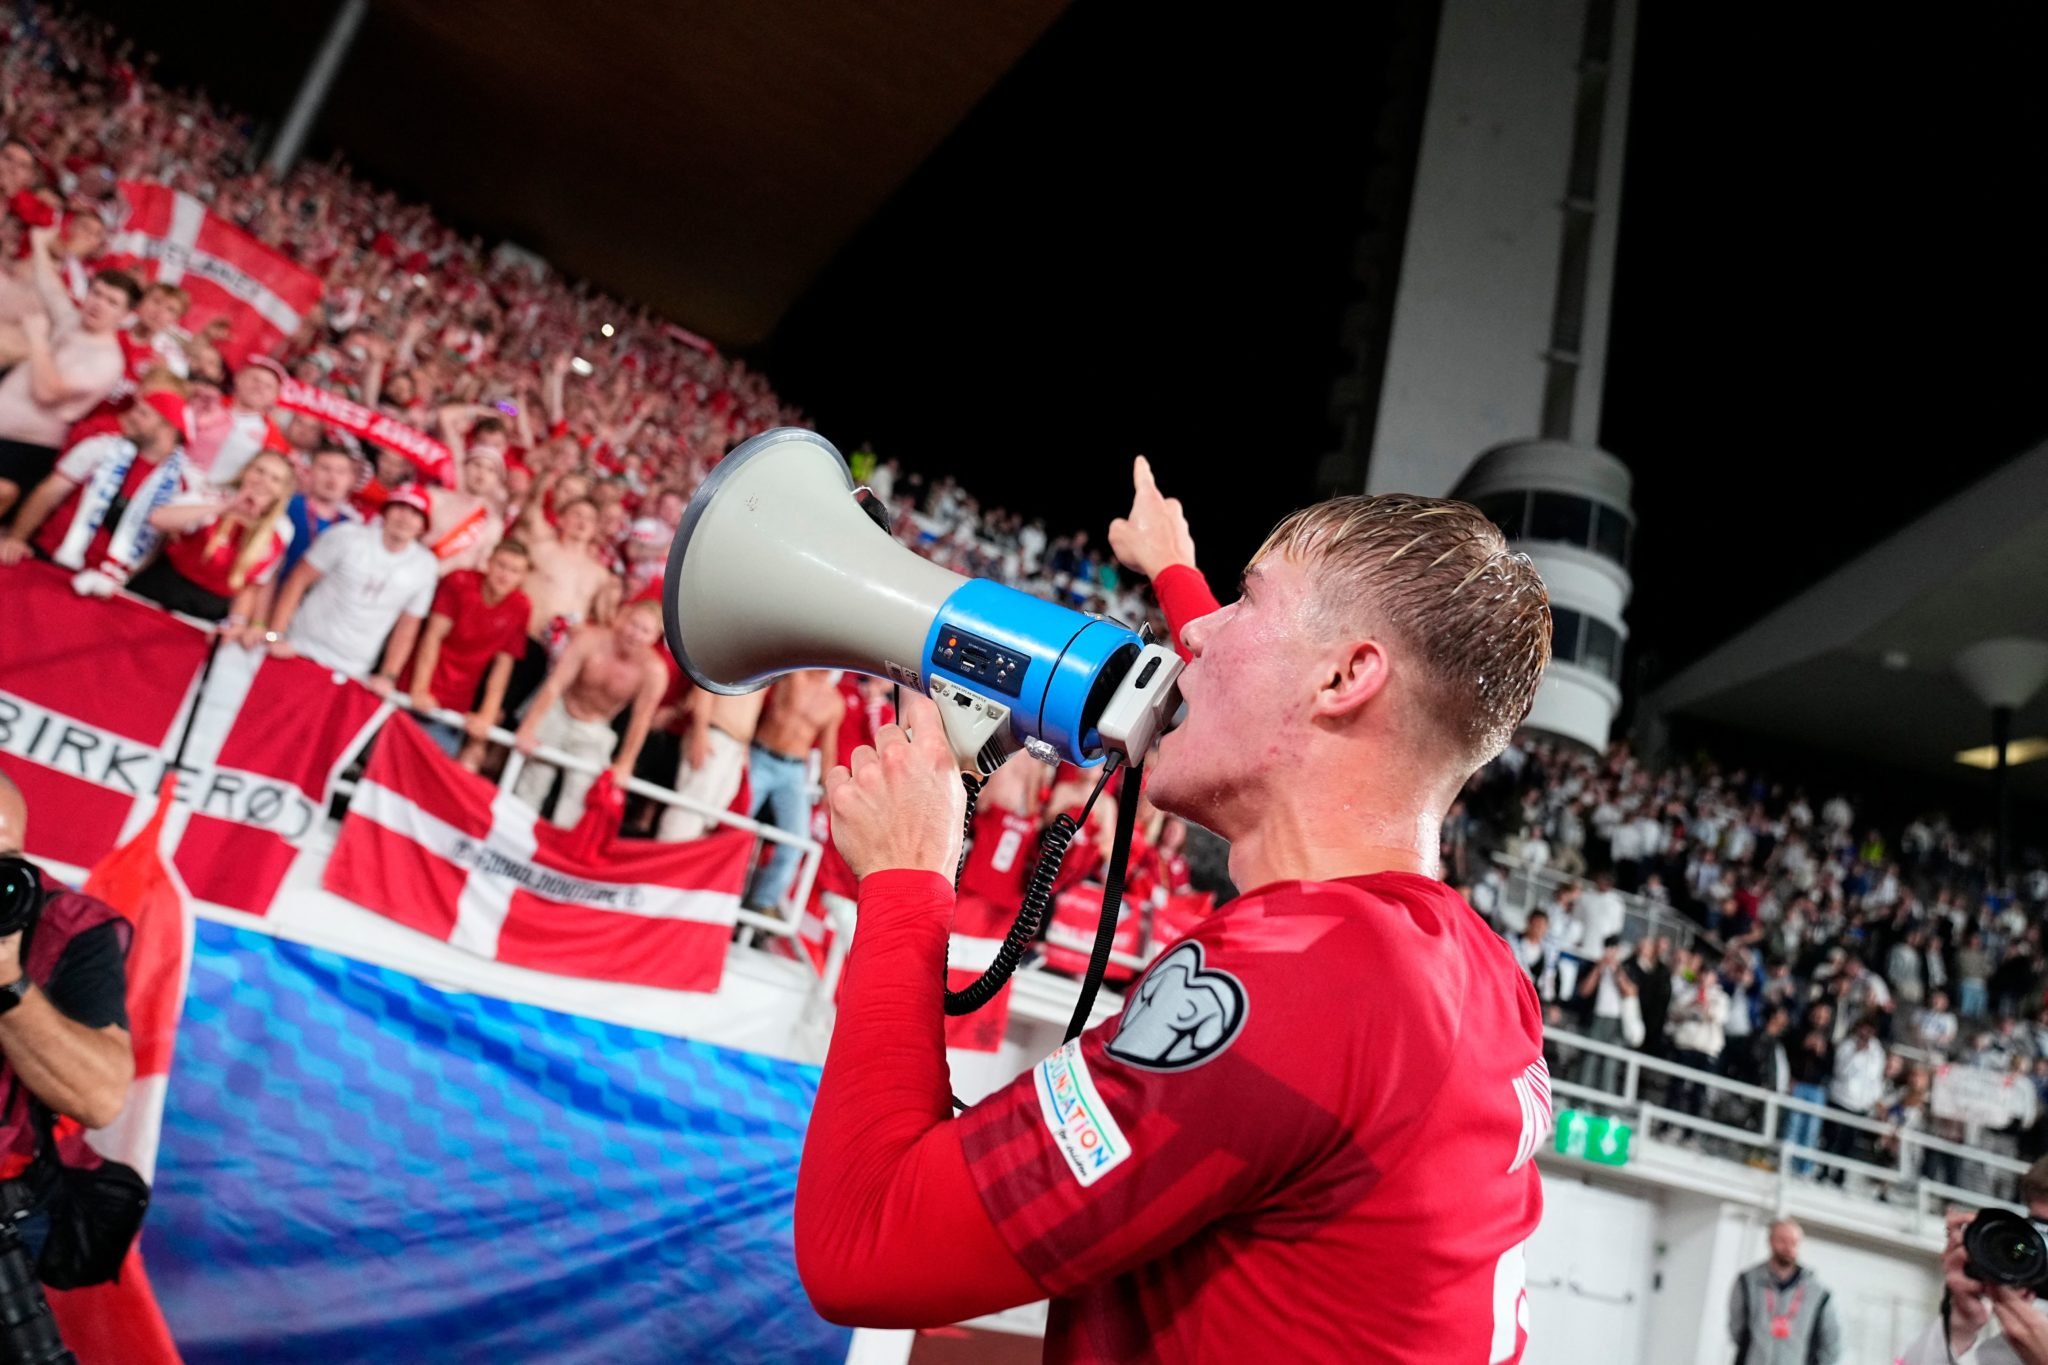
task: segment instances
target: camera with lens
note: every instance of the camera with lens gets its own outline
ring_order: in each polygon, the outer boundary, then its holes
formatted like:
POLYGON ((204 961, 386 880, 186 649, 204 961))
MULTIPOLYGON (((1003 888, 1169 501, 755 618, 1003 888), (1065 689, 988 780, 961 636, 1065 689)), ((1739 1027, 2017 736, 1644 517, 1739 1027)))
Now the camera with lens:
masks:
POLYGON ((2004 1209, 1988 1208, 1981 1210, 1966 1227, 1961 1241, 1966 1254, 1966 1273, 1978 1282, 2004 1284, 2041 1291, 2048 1283, 2048 1240, 2032 1220, 2004 1209))
POLYGON ((20 857, 0 854, 0 938, 20 933, 29 927, 38 916, 42 901, 42 889, 40 877, 35 865, 20 857))

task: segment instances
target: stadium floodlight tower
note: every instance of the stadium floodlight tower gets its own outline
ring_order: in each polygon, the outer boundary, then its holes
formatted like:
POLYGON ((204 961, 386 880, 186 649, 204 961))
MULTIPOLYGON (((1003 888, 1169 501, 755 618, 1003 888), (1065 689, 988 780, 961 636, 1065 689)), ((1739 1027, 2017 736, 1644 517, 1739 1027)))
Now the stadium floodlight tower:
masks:
POLYGON ((1480 505, 1539 566, 1555 607, 1555 659, 1539 690, 1528 727, 1598 750, 1604 747, 1619 704, 1624 610, 1630 598, 1631 477, 1620 460, 1598 448, 1634 49, 1636 0, 1440 0, 1425 92, 1391 100, 1380 143, 1414 148, 1412 186, 1398 205, 1399 174, 1379 175, 1357 251, 1365 293, 1346 315, 1345 338, 1355 361, 1332 388, 1332 410, 1343 436, 1317 476, 1325 490, 1457 496, 1480 505))
POLYGON ((1503 530, 1511 549, 1529 554, 1549 590, 1553 616, 1553 654, 1525 726, 1597 751, 1604 748, 1621 699, 1620 678, 1627 628, 1622 617, 1633 590, 1628 565, 1635 524, 1630 506, 1631 474, 1618 458, 1599 449, 1554 439, 1503 443, 1480 456, 1453 491, 1453 496, 1475 505, 1503 530))

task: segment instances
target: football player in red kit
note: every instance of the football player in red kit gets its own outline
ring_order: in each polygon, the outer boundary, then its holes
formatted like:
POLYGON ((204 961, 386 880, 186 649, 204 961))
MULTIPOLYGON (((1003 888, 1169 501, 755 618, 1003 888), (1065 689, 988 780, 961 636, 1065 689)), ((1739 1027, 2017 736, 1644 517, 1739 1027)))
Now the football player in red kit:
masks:
POLYGON ((1468 776, 1499 752, 1526 716, 1549 652, 1550 614, 1541 578, 1476 510, 1458 503, 1402 497, 1342 497, 1289 517, 1253 560, 1236 603, 1208 611, 1184 522, 1141 465, 1134 515, 1111 529, 1121 558, 1152 577, 1189 664, 1179 680, 1187 718, 1161 742, 1148 774, 1150 801, 1230 840, 1230 878, 1246 891, 1158 958, 1127 994, 1123 1012, 953 1119, 941 1030, 940 987, 964 796, 933 707, 925 701, 827 777, 836 839, 860 881, 858 932, 805 1149, 796 1208, 797 1266, 818 1309, 836 1321, 897 1328, 951 1322, 1050 1295, 1046 1359, 1101 1362, 1290 1360, 1488 1365, 1521 1360, 1528 1330, 1522 1252, 1542 1210, 1534 1155, 1550 1119, 1537 1000, 1503 943, 1436 875, 1441 820, 1468 776))

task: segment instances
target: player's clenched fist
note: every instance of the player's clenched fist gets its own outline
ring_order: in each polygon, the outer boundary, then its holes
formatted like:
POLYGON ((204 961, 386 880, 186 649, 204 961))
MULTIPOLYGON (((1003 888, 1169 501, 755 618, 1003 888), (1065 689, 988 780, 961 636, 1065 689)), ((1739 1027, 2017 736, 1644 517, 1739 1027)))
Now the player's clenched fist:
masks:
POLYGON ((834 767, 824 779, 834 843, 856 877, 891 869, 928 870, 952 879, 959 861, 966 801, 959 766, 945 737, 936 706, 924 696, 905 691, 901 724, 886 725, 878 732, 874 746, 857 748, 848 767, 834 767))

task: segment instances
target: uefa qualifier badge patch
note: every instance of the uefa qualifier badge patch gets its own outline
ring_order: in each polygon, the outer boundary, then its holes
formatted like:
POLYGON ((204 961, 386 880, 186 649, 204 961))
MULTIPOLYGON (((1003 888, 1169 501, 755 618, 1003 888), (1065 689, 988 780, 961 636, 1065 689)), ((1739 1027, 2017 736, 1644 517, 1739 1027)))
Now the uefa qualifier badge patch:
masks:
POLYGON ((1185 1070, 1204 1064, 1228 1048, 1241 1029, 1249 1005, 1245 991, 1239 979, 1225 970, 1205 968, 1201 943, 1186 939, 1159 958, 1129 999, 1116 1032, 1105 1051, 1126 1064, 1153 1071, 1185 1070))

